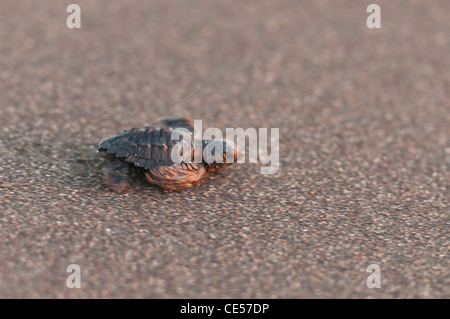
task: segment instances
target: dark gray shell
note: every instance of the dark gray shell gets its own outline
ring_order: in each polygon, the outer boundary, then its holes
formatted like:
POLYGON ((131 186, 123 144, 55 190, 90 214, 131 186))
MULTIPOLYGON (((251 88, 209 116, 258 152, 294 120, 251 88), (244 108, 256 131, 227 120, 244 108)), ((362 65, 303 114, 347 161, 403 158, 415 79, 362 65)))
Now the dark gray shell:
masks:
MULTIPOLYGON (((171 157, 171 153, 175 144, 183 142, 184 138, 180 142, 176 140, 172 140, 172 136, 173 128, 169 127, 165 128, 157 128, 149 126, 150 127, 134 128, 120 132, 101 141, 98 150, 113 154, 118 157, 125 158, 125 161, 146 169, 149 169, 161 166, 169 166, 174 164, 171 157)), ((191 154, 185 157, 184 163, 193 159, 193 131, 189 132, 191 139, 191 154)))

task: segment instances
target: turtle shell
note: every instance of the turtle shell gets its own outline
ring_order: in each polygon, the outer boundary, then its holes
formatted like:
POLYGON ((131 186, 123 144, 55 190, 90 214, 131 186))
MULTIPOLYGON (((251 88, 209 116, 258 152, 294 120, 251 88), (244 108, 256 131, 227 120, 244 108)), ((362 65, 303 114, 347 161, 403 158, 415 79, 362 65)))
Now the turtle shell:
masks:
MULTIPOLYGON (((120 132, 101 141, 98 148, 99 151, 105 151, 121 158, 125 158, 125 161, 139 167, 147 169, 163 166, 169 166, 174 164, 171 155, 173 147, 179 143, 188 143, 184 136, 181 140, 172 140, 172 133, 174 129, 170 127, 166 128, 157 128, 149 126, 141 128, 134 128, 120 132)), ((184 154, 182 162, 186 165, 193 160, 194 146, 193 132, 189 132, 190 137, 191 141, 191 150, 190 154, 184 154)))

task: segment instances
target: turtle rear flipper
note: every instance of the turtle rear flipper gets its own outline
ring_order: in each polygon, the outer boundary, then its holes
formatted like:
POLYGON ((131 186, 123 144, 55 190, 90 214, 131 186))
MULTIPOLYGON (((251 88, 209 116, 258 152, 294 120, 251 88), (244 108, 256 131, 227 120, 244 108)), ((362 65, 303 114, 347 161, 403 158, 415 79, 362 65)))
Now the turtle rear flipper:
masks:
POLYGON ((129 184, 129 164, 121 159, 117 159, 113 164, 107 167, 102 168, 102 176, 103 180, 108 186, 116 191, 120 192, 124 191, 128 188, 129 184))

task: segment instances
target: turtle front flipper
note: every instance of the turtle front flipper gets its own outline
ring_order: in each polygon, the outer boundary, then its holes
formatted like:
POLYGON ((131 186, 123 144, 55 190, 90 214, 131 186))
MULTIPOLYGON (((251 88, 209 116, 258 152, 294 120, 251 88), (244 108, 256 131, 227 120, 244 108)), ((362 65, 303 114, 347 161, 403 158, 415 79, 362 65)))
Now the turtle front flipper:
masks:
POLYGON ((161 166, 150 169, 145 174, 146 178, 149 182, 157 185, 164 189, 169 190, 179 191, 190 187, 203 181, 207 173, 203 164, 189 163, 182 163, 180 164, 174 164, 170 166, 161 166))
POLYGON ((189 119, 184 117, 171 117, 167 118, 163 118, 159 120, 165 125, 165 126, 176 129, 177 128, 185 128, 192 132, 194 131, 193 124, 192 120, 189 119))
POLYGON ((129 184, 129 164, 122 159, 117 158, 113 164, 107 167, 102 168, 102 176, 103 180, 109 187, 118 192, 123 192, 128 188, 129 184))

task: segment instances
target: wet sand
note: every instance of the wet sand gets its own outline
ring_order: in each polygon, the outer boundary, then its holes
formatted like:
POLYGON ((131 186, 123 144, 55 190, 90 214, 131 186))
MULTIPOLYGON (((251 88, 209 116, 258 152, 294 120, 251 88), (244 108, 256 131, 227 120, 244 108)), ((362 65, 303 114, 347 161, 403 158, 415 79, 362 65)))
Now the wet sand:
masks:
POLYGON ((131 1, 77 1, 81 8, 81 29, 66 28, 66 4, 55 1, 6 1, 0 12, 0 296, 14 298, 143 298, 450 298, 449 271, 450 57, 448 1, 378 1, 382 11, 382 29, 366 28, 367 1, 131 1), (108 157, 96 152, 98 141, 120 130, 154 124, 159 117, 181 115, 203 120, 203 127, 280 127, 280 169, 276 175, 260 175, 260 164, 237 164, 182 193, 167 193, 151 185, 137 171, 129 192, 114 193, 101 182, 101 168, 109 163, 108 157), (381 289, 370 289, 366 286, 367 268, 371 263, 381 266, 381 289), (81 268, 81 289, 66 288, 67 265, 78 264, 81 268))

